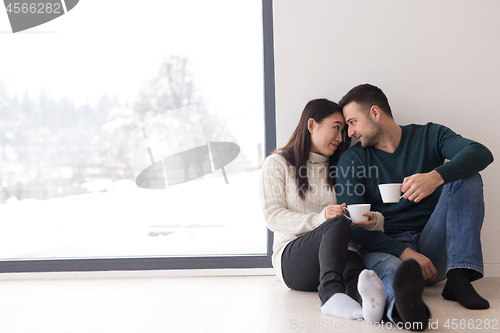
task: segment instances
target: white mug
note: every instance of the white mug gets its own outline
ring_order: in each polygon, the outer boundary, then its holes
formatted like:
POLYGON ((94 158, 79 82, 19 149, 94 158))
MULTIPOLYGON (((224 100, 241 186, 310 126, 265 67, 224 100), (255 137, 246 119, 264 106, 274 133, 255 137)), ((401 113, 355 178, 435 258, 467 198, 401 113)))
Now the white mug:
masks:
POLYGON ((385 203, 395 203, 399 202, 402 197, 401 192, 401 190, 402 184, 398 183, 391 183, 387 184, 380 184, 378 185, 380 193, 381 193, 382 201, 385 203))
POLYGON ((360 221, 366 221, 370 218, 367 216, 363 216, 362 213, 369 212, 371 207, 371 204, 353 204, 348 206, 344 208, 349 212, 350 217, 349 217, 344 214, 345 217, 352 221, 352 223, 357 223, 360 221))

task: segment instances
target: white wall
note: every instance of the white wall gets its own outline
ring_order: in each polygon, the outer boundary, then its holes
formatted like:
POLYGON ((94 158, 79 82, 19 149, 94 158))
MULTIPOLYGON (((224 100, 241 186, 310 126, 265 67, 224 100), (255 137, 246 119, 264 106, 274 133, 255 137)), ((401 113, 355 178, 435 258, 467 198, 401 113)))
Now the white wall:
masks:
MULTIPOLYGON (((350 88, 362 83, 371 83, 381 88, 388 97, 396 121, 400 124, 434 122, 444 124, 463 136, 485 144, 496 158, 500 158, 500 143, 497 138, 500 131, 499 99, 500 87, 500 1, 494 0, 323 0, 274 0, 274 28, 278 148, 286 143, 295 127, 306 102, 314 98, 325 97, 337 102, 350 88)), ((482 233, 486 276, 500 276, 500 225, 496 208, 500 201, 500 191, 494 189, 500 184, 500 164, 496 161, 482 173, 485 186, 486 215, 482 233)))

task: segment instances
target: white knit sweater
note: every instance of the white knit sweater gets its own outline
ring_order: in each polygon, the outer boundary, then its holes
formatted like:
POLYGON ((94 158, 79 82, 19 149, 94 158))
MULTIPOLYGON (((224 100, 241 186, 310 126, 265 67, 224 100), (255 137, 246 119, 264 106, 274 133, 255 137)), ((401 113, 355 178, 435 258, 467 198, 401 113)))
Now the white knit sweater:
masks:
MULTIPOLYGON (((281 259, 283 251, 287 244, 300 236, 313 230, 326 221, 324 209, 329 205, 337 204, 336 196, 328 185, 326 175, 328 171, 328 156, 321 155, 311 152, 307 165, 307 175, 311 190, 307 192, 304 201, 298 196, 295 176, 293 171, 294 167, 288 164, 283 156, 279 154, 273 154, 267 157, 263 166, 260 184, 261 204, 268 229, 274 232, 274 240, 272 261, 277 277, 282 281, 281 259)), ((367 230, 378 231, 383 231, 383 215, 377 212, 378 220, 377 225, 367 230)), ((351 240, 348 248, 359 253, 359 247, 351 240)), ((299 170, 299 172, 306 172, 306 170, 299 170)))

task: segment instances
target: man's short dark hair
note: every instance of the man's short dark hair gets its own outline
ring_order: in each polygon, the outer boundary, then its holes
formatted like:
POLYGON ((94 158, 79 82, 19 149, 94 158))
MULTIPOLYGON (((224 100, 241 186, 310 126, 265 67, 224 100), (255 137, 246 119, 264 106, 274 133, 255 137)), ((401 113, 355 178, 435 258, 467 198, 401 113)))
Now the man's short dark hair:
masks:
POLYGON ((362 84, 353 88, 344 96, 342 98, 338 104, 342 108, 351 102, 355 102, 368 111, 373 105, 377 105, 380 109, 392 118, 393 118, 392 113, 388 100, 386 96, 381 89, 375 86, 368 84, 362 84))

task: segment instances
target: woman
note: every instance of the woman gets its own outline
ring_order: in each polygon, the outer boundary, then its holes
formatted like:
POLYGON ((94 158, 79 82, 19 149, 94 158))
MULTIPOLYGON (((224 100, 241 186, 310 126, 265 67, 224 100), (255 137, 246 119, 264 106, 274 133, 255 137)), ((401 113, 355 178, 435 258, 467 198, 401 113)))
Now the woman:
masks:
MULTIPOLYGON (((336 201, 335 188, 336 165, 340 155, 349 147, 350 142, 341 108, 335 103, 326 99, 317 99, 311 101, 305 106, 298 125, 286 146, 277 150, 265 160, 261 176, 261 200, 268 229, 274 232, 274 240, 272 261, 278 277, 291 289, 303 291, 317 291, 321 301, 323 313, 349 319, 365 318, 368 322, 377 322, 381 320, 385 303, 385 295, 382 283, 373 271, 365 270, 358 246, 350 240, 351 232, 348 220, 343 216, 345 204, 338 205, 336 201)), ((383 230, 383 214, 370 212, 366 214, 370 217, 362 226, 369 230, 378 231, 383 230)))

